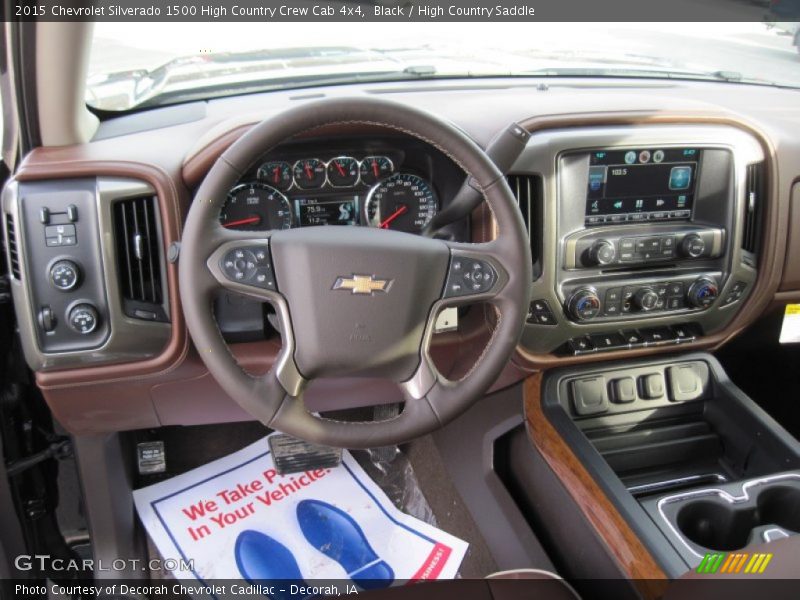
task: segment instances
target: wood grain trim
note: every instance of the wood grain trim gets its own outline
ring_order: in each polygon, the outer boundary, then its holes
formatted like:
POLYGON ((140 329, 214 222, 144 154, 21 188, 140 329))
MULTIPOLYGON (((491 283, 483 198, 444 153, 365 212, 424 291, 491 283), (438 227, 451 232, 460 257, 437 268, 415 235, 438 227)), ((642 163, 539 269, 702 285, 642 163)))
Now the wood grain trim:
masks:
MULTIPOLYGON (((158 198, 163 234, 163 250, 165 254, 170 244, 180 240, 183 218, 188 206, 188 196, 185 189, 177 187, 168 173, 154 166, 141 163, 85 160, 45 162, 25 161, 15 175, 16 181, 27 181, 87 177, 124 177, 145 181, 155 189, 158 198)), ((189 341, 181 309, 178 286, 178 265, 167 262, 167 281, 171 319, 171 335, 165 347, 158 355, 145 360, 109 365, 91 366, 59 371, 36 372, 36 383, 44 389, 110 382, 139 377, 162 375, 178 366, 186 356, 189 346, 189 341)))
MULTIPOLYGON (((692 344, 686 348, 715 350, 740 333, 768 309, 781 283, 788 236, 789 202, 780 202, 779 175, 775 148, 766 134, 753 124, 736 115, 723 112, 664 112, 637 111, 633 112, 599 112, 563 115, 559 114, 539 116, 520 122, 532 135, 543 130, 586 127, 664 125, 671 124, 724 125, 740 129, 752 135, 760 144, 764 153, 767 178, 767 207, 764 217, 764 233, 759 254, 758 275, 752 287, 752 293, 725 328, 692 344)), ((632 350, 614 351, 578 356, 559 356, 529 352, 523 345, 518 345, 513 361, 523 369, 536 370, 559 366, 653 355, 674 352, 676 347, 669 346, 632 350)))
POLYGON ((542 374, 536 373, 525 380, 523 389, 525 417, 529 439, 565 487, 585 517, 595 530, 626 577, 632 580, 641 594, 646 598, 659 598, 664 592, 669 579, 641 541, 549 421, 543 411, 541 398, 542 374))

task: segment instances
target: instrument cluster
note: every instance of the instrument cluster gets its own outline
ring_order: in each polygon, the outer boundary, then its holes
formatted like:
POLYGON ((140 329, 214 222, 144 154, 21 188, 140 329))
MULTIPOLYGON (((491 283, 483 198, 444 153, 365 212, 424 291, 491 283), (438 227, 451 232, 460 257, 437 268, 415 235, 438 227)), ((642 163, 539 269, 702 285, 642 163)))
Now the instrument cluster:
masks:
POLYGON ((436 192, 430 182, 415 173, 395 171, 394 162, 386 155, 368 155, 360 159, 341 154, 324 161, 318 158, 305 158, 292 162, 284 160, 269 160, 257 167, 255 180, 242 182, 231 189, 220 216, 220 223, 226 228, 256 231, 277 230, 298 227, 334 225, 369 226, 415 233, 421 232, 439 210, 439 202, 436 192))

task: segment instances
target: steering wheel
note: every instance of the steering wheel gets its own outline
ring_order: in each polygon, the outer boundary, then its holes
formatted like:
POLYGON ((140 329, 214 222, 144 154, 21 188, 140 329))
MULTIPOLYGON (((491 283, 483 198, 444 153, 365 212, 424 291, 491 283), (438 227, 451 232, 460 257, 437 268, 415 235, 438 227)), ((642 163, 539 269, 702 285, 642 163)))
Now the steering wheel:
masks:
POLYGON ((476 144, 457 128, 430 114, 395 102, 369 98, 342 98, 306 103, 258 124, 229 147, 214 164, 196 193, 185 224, 181 247, 179 277, 181 300, 187 327, 200 356, 219 385, 251 415, 269 427, 315 443, 352 448, 378 447, 407 441, 443 426, 468 408, 489 389, 507 363, 522 332, 528 308, 531 267, 530 242, 513 196, 500 171, 476 144), (325 226, 263 232, 226 230, 218 219, 229 189, 269 150, 298 135, 329 125, 357 125, 378 126, 420 139, 453 159, 483 194, 496 221, 496 238, 484 243, 458 243, 376 228, 325 226), (213 316, 213 298, 221 288, 271 303, 281 324, 282 348, 270 372, 254 376, 242 369, 225 343, 213 316), (392 419, 370 422, 346 422, 310 414, 303 405, 303 390, 312 379, 326 376, 375 377, 388 378, 401 386, 404 410, 392 419), (482 355, 463 378, 451 382, 438 372, 427 352, 437 315, 443 308, 478 302, 488 302, 496 311, 493 333, 482 355))

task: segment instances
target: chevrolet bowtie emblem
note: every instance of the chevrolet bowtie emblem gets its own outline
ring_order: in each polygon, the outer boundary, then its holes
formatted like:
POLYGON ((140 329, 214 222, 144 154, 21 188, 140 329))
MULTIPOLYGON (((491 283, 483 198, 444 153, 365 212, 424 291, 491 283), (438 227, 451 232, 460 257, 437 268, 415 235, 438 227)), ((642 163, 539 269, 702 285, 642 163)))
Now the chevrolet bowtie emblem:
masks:
POLYGON ((376 279, 371 275, 354 275, 351 277, 338 277, 335 282, 332 289, 335 290, 341 289, 350 290, 352 294, 373 294, 380 291, 387 293, 391 280, 376 279))

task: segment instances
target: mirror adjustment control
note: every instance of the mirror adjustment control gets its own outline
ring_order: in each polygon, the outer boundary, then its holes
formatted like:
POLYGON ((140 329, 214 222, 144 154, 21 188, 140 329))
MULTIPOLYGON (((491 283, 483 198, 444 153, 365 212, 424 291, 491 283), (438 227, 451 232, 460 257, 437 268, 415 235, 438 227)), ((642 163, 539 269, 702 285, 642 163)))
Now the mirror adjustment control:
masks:
POLYGON ((74 289, 78 286, 80 278, 80 269, 75 262, 68 260, 59 260, 51 266, 49 275, 52 285, 57 289, 61 291, 69 291, 74 289))
POLYGON ((589 320, 595 317, 599 314, 601 307, 601 302, 597 294, 593 289, 587 288, 583 288, 573 294, 568 303, 567 308, 570 314, 576 319, 582 321, 589 320))
POLYGON ((97 310, 93 305, 86 303, 82 303, 73 307, 68 314, 68 323, 71 328, 78 333, 83 335, 87 335, 93 332, 97 329, 99 322, 99 316, 97 310))

